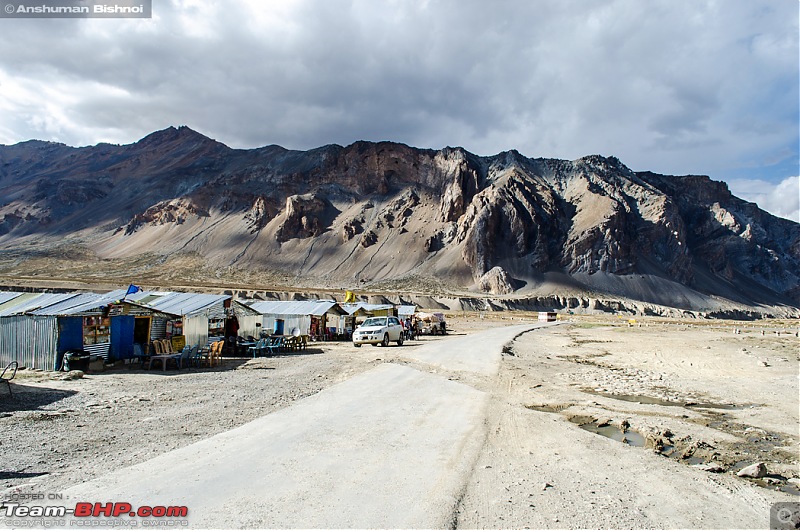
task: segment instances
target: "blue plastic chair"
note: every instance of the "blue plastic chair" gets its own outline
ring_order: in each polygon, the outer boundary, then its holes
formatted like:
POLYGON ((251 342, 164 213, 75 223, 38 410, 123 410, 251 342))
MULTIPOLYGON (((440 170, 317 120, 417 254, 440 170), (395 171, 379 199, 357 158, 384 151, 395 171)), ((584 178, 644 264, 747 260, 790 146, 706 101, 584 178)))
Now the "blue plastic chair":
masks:
POLYGON ((282 347, 283 337, 273 337, 267 347, 270 355, 280 351, 282 347))
POLYGON ((248 351, 252 353, 253 358, 255 358, 263 353, 263 351, 266 345, 266 339, 259 339, 254 346, 249 346, 248 351))

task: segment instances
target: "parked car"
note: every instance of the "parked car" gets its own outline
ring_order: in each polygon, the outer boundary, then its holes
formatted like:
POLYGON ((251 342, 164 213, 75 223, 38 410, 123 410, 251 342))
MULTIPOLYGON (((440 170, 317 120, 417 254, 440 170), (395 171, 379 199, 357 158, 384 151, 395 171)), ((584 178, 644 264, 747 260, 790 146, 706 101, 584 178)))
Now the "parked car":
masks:
POLYGON ((366 320, 353 331, 353 342, 354 346, 359 347, 363 344, 367 344, 388 346, 389 342, 396 342, 398 346, 403 346, 403 329, 398 317, 388 316, 390 317, 371 317, 366 320))

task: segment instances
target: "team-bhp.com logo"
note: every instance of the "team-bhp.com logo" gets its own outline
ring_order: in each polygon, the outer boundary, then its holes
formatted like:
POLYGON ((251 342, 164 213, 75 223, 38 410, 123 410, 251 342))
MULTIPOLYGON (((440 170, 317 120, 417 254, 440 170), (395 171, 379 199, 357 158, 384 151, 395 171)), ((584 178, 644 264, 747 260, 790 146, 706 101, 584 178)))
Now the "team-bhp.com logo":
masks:
POLYGON ((69 521, 69 526, 188 526, 188 521, 184 520, 188 515, 188 508, 184 506, 142 506, 135 508, 128 502, 99 503, 77 502, 74 507, 60 506, 36 506, 22 505, 18 503, 6 503, 0 506, 0 516, 16 519, 16 525, 14 519, 4 521, 12 527, 37 526, 29 524, 19 524, 23 521, 29 523, 31 518, 38 518, 43 523, 49 520, 49 524, 41 524, 48 527, 67 526, 67 522, 63 519, 69 517, 75 518, 69 521), (120 519, 119 524, 98 525, 97 518, 105 518, 120 519), (139 518, 131 520, 123 522, 124 518, 139 518))

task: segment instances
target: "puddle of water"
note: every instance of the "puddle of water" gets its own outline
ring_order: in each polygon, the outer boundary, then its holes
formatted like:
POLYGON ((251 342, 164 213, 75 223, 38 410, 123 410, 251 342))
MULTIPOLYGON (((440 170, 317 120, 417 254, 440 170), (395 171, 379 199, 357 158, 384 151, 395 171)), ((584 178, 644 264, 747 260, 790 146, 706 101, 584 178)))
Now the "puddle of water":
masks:
POLYGON ((778 486, 773 486, 765 484, 761 487, 772 488, 776 488, 783 492, 796 496, 800 496, 800 488, 792 483, 784 483, 778 486))
POLYGON ((589 422, 585 422, 580 419, 570 419, 581 428, 587 431, 636 447, 645 447, 645 439, 642 435, 635 431, 629 430, 624 431, 612 425, 600 425, 595 421, 589 422))
POLYGON ((684 406, 683 403, 656 398, 648 396, 617 394, 613 394, 598 392, 590 392, 594 394, 618 400, 642 404, 652 404, 664 406, 684 406))

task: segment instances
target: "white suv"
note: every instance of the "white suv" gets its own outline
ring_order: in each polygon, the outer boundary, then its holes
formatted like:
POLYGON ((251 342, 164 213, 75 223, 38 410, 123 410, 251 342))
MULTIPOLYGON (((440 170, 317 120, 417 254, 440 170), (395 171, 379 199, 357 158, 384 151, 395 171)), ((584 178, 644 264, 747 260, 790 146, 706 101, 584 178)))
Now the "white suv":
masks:
POLYGON ((388 317, 373 317, 369 318, 353 331, 353 342, 354 346, 359 347, 363 344, 367 344, 387 346, 392 341, 396 341, 398 346, 402 346, 403 342, 403 329, 397 317, 390 316, 388 317))

